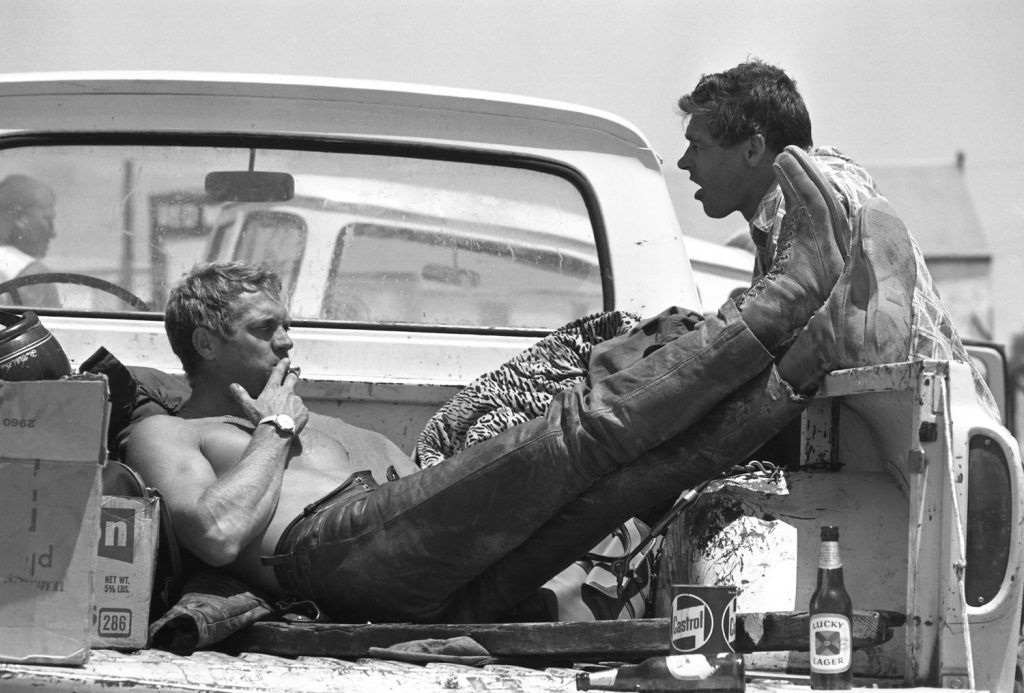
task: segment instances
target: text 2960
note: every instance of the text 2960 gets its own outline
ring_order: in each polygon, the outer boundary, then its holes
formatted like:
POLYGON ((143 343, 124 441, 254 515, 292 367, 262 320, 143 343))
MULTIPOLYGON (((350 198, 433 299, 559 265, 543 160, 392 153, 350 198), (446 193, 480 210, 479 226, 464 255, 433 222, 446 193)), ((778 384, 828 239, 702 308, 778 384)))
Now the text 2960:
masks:
POLYGON ((35 427, 36 419, 16 418, 3 418, 2 423, 3 427, 14 428, 23 428, 30 429, 35 427))

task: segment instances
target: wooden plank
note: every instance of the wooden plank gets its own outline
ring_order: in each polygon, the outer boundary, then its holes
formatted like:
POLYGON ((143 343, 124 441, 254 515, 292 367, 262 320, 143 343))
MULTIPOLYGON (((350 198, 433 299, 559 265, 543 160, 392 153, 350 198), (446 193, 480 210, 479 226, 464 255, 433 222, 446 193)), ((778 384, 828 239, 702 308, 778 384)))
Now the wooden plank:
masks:
POLYGON ((827 376, 818 391, 817 397, 831 398, 854 394, 901 390, 916 390, 920 375, 926 368, 942 372, 947 368, 944 362, 919 359, 912 361, 834 371, 827 376))
POLYGON ((367 656, 371 647, 386 647, 414 640, 451 638, 464 635, 471 637, 495 657, 520 659, 601 661, 607 659, 650 656, 667 653, 669 619, 644 619, 625 621, 507 624, 321 624, 269 622, 256 623, 222 644, 232 651, 262 652, 285 656, 309 655, 354 658, 367 656))
MULTIPOLYGON (((748 653, 787 650, 808 651, 809 644, 808 612, 803 611, 738 614, 736 648, 738 652, 748 653)), ((901 613, 890 611, 870 611, 854 610, 852 627, 855 649, 863 649, 881 644, 891 639, 894 629, 905 624, 905 616, 901 613)))
MULTIPOLYGON (((531 660, 598 661, 617 659, 634 659, 668 653, 670 618, 621 621, 499 624, 325 624, 266 622, 254 624, 224 643, 225 648, 237 652, 259 652, 284 656, 325 656, 347 658, 366 657, 371 647, 387 647, 408 641, 469 636, 497 657, 531 660)), ((738 614, 736 650, 743 653, 808 649, 807 611, 738 614)), ((877 645, 891 639, 894 628, 904 625, 904 615, 889 611, 855 611, 853 627, 854 648, 861 649, 877 645)))

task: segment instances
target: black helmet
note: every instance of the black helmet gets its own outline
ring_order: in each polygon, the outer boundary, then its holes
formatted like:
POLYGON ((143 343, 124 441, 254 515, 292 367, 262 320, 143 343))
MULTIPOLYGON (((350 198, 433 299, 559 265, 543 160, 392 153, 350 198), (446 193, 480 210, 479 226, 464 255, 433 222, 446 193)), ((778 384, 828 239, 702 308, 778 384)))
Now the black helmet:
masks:
POLYGON ((31 311, 25 311, 24 315, 0 310, 0 380, 17 381, 58 379, 71 373, 69 361, 61 346, 53 336, 39 321, 36 315, 31 311))

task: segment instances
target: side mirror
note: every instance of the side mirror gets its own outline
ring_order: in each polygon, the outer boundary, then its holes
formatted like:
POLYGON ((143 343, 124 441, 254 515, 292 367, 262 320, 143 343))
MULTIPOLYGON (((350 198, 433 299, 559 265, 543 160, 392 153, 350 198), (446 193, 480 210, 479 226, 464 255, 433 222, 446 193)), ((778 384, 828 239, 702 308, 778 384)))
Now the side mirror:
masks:
POLYGON ((1015 408, 1016 400, 1015 383, 1009 375, 1006 356, 1003 347, 996 343, 979 340, 963 339, 964 346, 985 379, 999 407, 1003 419, 1002 424, 1015 436, 1015 408))
POLYGON ((261 171, 217 171, 207 174, 205 180, 205 190, 209 199, 218 202, 282 202, 290 200, 294 197, 294 179, 291 174, 283 172, 261 171))

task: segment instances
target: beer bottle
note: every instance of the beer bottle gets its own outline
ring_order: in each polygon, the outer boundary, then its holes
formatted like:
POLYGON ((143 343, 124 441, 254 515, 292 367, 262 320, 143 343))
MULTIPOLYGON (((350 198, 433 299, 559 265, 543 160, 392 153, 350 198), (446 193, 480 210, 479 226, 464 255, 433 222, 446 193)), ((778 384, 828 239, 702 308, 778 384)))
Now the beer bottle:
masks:
POLYGON ((844 586, 843 570, 838 547, 839 530, 834 526, 823 526, 821 530, 821 545, 816 587, 809 604, 810 680, 812 689, 852 689, 852 609, 851 600, 844 586))
POLYGON ((742 655, 730 653, 708 655, 696 654, 685 654, 651 657, 638 664, 626 664, 614 669, 578 674, 576 678, 577 690, 645 691, 719 691, 725 693, 740 693, 745 690, 744 665, 742 655))

